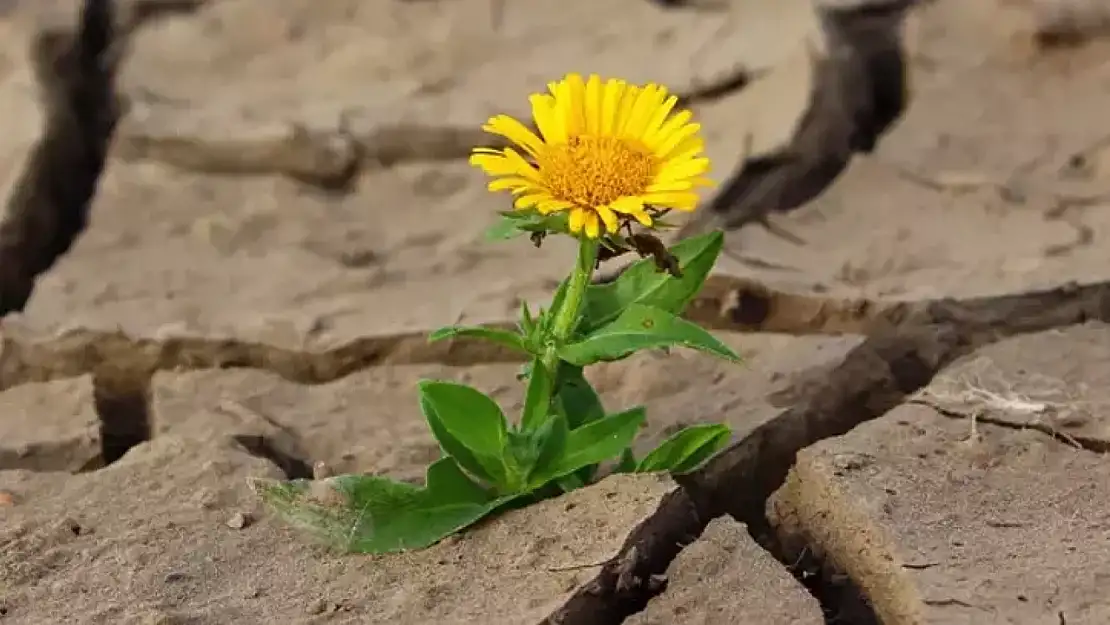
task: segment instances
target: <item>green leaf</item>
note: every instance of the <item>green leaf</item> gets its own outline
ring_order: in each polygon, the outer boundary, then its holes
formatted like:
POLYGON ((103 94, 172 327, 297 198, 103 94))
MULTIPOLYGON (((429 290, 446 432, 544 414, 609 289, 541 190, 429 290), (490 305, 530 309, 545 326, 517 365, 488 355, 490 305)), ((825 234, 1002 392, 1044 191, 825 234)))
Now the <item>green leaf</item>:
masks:
POLYGON ((508 240, 522 235, 526 232, 517 227, 517 221, 504 215, 502 215, 493 225, 487 228, 484 235, 487 240, 497 241, 502 240, 508 240))
POLYGON ((508 240, 525 233, 538 232, 549 232, 562 233, 568 231, 568 216, 565 212, 543 215, 532 209, 522 211, 518 210, 501 212, 498 221, 486 230, 485 237, 491 240, 508 240))
POLYGON ((507 475, 505 486, 500 490, 505 493, 523 493, 529 490, 526 485, 528 477, 536 463, 540 450, 537 445, 532 432, 523 432, 511 430, 508 433, 507 443, 502 455, 507 475))
POLYGON ((463 469, 503 490, 510 490, 508 467, 505 466, 504 455, 507 446, 508 430, 504 414, 494 401, 479 391, 466 385, 445 381, 423 380, 418 383, 421 407, 429 426, 444 452, 456 460, 463 469))
POLYGON ((528 431, 545 422, 551 409, 552 389, 553 381, 550 374, 539 356, 532 359, 529 381, 526 391, 521 417, 520 426, 522 430, 528 431))
POLYGON ((534 483, 543 483, 566 476, 583 468, 617 456, 630 444, 647 415, 643 407, 637 407, 626 411, 608 416, 576 429, 570 431, 567 437, 564 454, 544 472, 538 472, 533 477, 534 483))
POLYGON ((530 343, 535 337, 537 327, 535 318, 534 318, 526 301, 522 301, 520 313, 519 324, 522 334, 526 343, 530 343))
POLYGON ((349 552, 377 554, 425 548, 473 524, 512 500, 513 496, 495 497, 470 480, 453 460, 445 456, 428 467, 424 487, 369 475, 345 475, 314 483, 308 480, 285 482, 259 480, 253 484, 263 501, 289 523, 336 547, 349 552), (321 487, 336 496, 323 501, 316 495, 321 487))
POLYGON ((554 294, 551 302, 547 309, 541 312, 539 323, 540 332, 540 336, 545 338, 551 335, 554 318, 558 315, 558 311, 562 308, 569 285, 569 277, 561 281, 554 294))
POLYGON ((541 480, 537 481, 536 476, 548 475, 565 453, 569 431, 566 420, 561 414, 554 414, 532 432, 533 443, 537 452, 535 459, 528 474, 528 485, 531 490, 539 489, 549 480, 541 480))
POLYGON ((429 343, 451 338, 466 337, 486 340, 526 353, 530 353, 523 337, 518 333, 502 329, 477 326, 449 326, 437 330, 431 333, 428 338, 429 343))
POLYGON ((714 265, 723 247, 724 237, 720 230, 681 241, 669 250, 678 260, 682 274, 682 278, 676 278, 665 272, 659 271, 652 258, 642 259, 632 264, 613 283, 590 285, 585 296, 584 317, 580 331, 587 334, 613 321, 630 305, 639 304, 650 306, 679 315, 699 291, 714 265))
POLYGON ((667 311, 638 304, 632 304, 615 320, 576 343, 563 346, 558 351, 560 358, 574 365, 585 366, 599 362, 620 360, 640 350, 678 345, 709 353, 730 361, 739 362, 740 358, 726 345, 702 328, 667 311))
POLYGON ((585 378, 583 368, 564 362, 560 362, 557 388, 555 394, 558 405, 570 428, 575 429, 605 416, 604 407, 597 393, 585 378))
POLYGON ((732 431, 729 427, 719 424, 700 424, 685 428, 671 436, 641 460, 635 467, 635 472, 643 473, 647 472, 666 471, 677 474, 686 473, 695 469, 727 443, 732 431))

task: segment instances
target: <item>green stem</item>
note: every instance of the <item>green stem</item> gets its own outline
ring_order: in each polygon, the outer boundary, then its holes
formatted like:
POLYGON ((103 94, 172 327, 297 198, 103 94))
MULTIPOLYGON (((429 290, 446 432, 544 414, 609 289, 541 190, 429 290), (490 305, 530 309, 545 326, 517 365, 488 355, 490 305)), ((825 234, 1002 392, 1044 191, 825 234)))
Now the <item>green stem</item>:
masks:
POLYGON ((552 336, 548 337, 548 345, 542 361, 553 380, 556 376, 556 368, 560 362, 557 353, 558 347, 565 343, 575 328, 580 316, 586 290, 590 283, 595 269, 599 250, 599 241, 583 237, 580 241, 576 265, 570 277, 561 307, 556 313, 552 327, 552 336))

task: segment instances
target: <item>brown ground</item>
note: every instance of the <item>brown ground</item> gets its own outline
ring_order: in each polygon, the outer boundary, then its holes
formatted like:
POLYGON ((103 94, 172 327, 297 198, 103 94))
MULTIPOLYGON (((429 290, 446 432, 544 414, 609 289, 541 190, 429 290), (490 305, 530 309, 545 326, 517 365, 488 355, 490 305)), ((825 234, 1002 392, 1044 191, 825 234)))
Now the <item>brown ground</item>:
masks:
MULTIPOLYGON (((686 353, 641 356, 593 372, 609 405, 648 405, 647 445, 688 421, 727 419, 742 442, 685 492, 658 478, 622 478, 506 516, 423 552, 387 557, 336 556, 311 545, 264 512, 246 486, 247 476, 302 476, 320 459, 339 469, 414 478, 437 453, 414 400, 413 385, 422 376, 466 379, 510 406, 519 399, 511 362, 469 365, 403 345, 384 354, 370 338, 453 323, 508 319, 520 298, 542 299, 570 259, 566 242, 486 244, 479 235, 504 200, 485 193, 483 177, 458 158, 466 142, 423 141, 419 159, 405 158, 405 125, 474 127, 494 112, 525 113, 527 94, 569 69, 661 81, 686 92, 737 69, 782 66, 813 19, 804 0, 736 1, 725 11, 664 11, 643 0, 563 0, 549 5, 481 0, 210 0, 198 12, 147 26, 136 37, 122 84, 131 102, 85 236, 41 283, 24 315, 6 318, 0 377, 0 623, 535 623, 567 602, 563 623, 616 623, 662 591, 632 623, 1061 624, 1110 623, 1110 426, 1106 416, 1110 329, 1096 322, 1058 332, 1052 328, 1110 316, 1104 291, 1059 293, 1028 306, 991 305, 985 317, 926 307, 931 326, 873 339, 814 335, 839 330, 819 297, 913 300, 993 295, 1110 279, 1110 201, 1110 153, 1103 155, 1110 99, 1110 41, 1043 53, 1031 45, 1032 16, 1051 3, 937 1, 921 9, 910 24, 916 101, 875 157, 858 161, 825 197, 782 223, 809 242, 800 249, 755 229, 731 236, 730 248, 788 268, 759 268, 724 259, 719 270, 813 299, 804 315, 780 304, 778 333, 722 335, 749 363, 739 368, 686 353), (371 145, 354 194, 342 196, 311 185, 349 163, 352 141, 371 145), (640 550, 602 566, 663 498, 663 509, 632 535, 640 550), (678 537, 705 534, 674 559, 671 520, 678 537), (102 385, 122 379, 131 396, 106 396, 102 385), (1006 334, 1041 331, 968 352, 1006 334), (338 132, 345 114, 353 137, 338 132)), ((13 179, 40 127, 24 50, 36 16, 63 2, 0 2, 0 97, 4 114, 0 169, 13 179)), ((697 106, 720 177, 734 164, 757 96, 743 92, 697 106)), ((781 93, 763 107, 789 107, 781 93)), ((1103 2, 1078 2, 1093 16, 1103 2)))

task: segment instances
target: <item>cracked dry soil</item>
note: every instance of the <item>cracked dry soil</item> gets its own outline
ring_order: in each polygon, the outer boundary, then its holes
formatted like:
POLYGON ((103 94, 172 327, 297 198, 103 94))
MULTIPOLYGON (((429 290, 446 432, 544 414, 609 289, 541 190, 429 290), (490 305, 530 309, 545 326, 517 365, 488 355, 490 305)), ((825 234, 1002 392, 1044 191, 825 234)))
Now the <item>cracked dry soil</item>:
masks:
MULTIPOLYGON (((245 487, 247 476, 308 476, 314 462, 414 479, 436 454, 411 392, 422 376, 464 380, 491 392, 509 409, 520 401, 509 359, 462 345, 447 351, 419 348, 419 331, 450 322, 503 322, 520 299, 545 295, 570 255, 567 245, 486 244, 479 234, 502 200, 486 195, 481 176, 431 139, 407 156, 358 145, 411 125, 472 128, 494 112, 524 113, 525 95, 552 76, 574 69, 663 82, 693 93, 743 65, 778 68, 813 24, 805 1, 734 1, 723 11, 667 11, 641 0, 491 7, 487 1, 367 2, 340 0, 210 0, 135 31, 119 80, 127 105, 82 238, 39 282, 25 311, 4 318, 0 382, 0 623, 536 623, 1093 624, 1110 623, 1110 423, 1106 416, 1110 353, 1109 218, 1097 198, 1110 184, 1104 145, 1108 41, 1041 54, 1031 46, 1026 6, 936 0, 910 20, 916 102, 874 158, 860 159, 826 196, 784 222, 810 244, 799 249, 753 230, 730 236, 730 246, 770 262, 758 268, 723 259, 718 283, 763 285, 741 293, 711 288, 690 316, 726 332, 748 363, 736 368, 688 353, 644 355, 591 373, 608 403, 648 405, 647 447, 684 422, 725 419, 736 429, 735 444, 698 473, 680 480, 623 477, 489 522, 425 551, 389 557, 338 556, 316 548, 266 514, 245 487), (908 179, 899 168, 926 174, 934 184, 908 179)), ((25 49, 39 14, 77 4, 7 2, 0 25, 0 92, 5 114, 2 165, 10 190, 41 125, 25 49)), ((720 176, 736 162, 750 106, 786 106, 740 92, 696 103, 720 176)))

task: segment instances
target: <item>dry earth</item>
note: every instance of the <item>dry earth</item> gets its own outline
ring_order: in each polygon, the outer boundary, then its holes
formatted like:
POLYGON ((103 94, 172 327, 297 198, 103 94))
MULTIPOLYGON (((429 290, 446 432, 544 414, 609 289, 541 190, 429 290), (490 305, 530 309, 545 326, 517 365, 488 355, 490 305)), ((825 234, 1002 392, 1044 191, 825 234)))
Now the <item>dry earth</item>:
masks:
MULTIPOLYGON (((618 478, 488 523, 425 551, 385 558, 325 553, 265 513, 245 485, 247 476, 305 477, 316 460, 340 469, 415 478, 436 454, 412 393, 423 376, 467 380, 509 405, 520 399, 506 357, 472 350, 445 353, 387 337, 455 322, 505 321, 521 298, 543 299, 569 258, 566 244, 485 243, 480 234, 502 202, 462 160, 479 123, 495 112, 525 113, 527 94, 572 69, 663 82, 685 93, 746 68, 783 68, 813 24, 808 2, 739 0, 702 10, 669 11, 642 0, 515 3, 486 0, 209 0, 193 12, 146 25, 136 33, 121 83, 129 103, 84 236, 39 284, 24 314, 5 317, 0 385, 0 624, 440 623, 813 623, 1102 625, 1110 621, 1110 393, 1110 288, 1062 286, 1110 279, 1110 214, 1109 65, 1103 3, 934 1, 919 9, 909 25, 916 101, 874 157, 860 159, 827 195, 782 223, 809 242, 801 249, 756 229, 730 235, 729 248, 767 264, 722 260, 716 300, 705 296, 692 315, 718 328, 766 330, 722 335, 748 359, 740 368, 686 353, 641 356, 592 373, 609 404, 649 406, 648 445, 683 423, 724 419, 736 429, 736 445, 679 487, 660 478, 618 478), (1034 44, 1035 19, 1084 26, 1084 44, 1045 51, 1034 44)), ((0 1, 0 100, 5 111, 0 169, 13 181, 41 127, 25 50, 34 25, 46 15, 72 20, 74 1, 0 1)), ((696 102, 721 177, 736 163, 745 128, 794 105, 788 94, 742 92, 696 102)))

